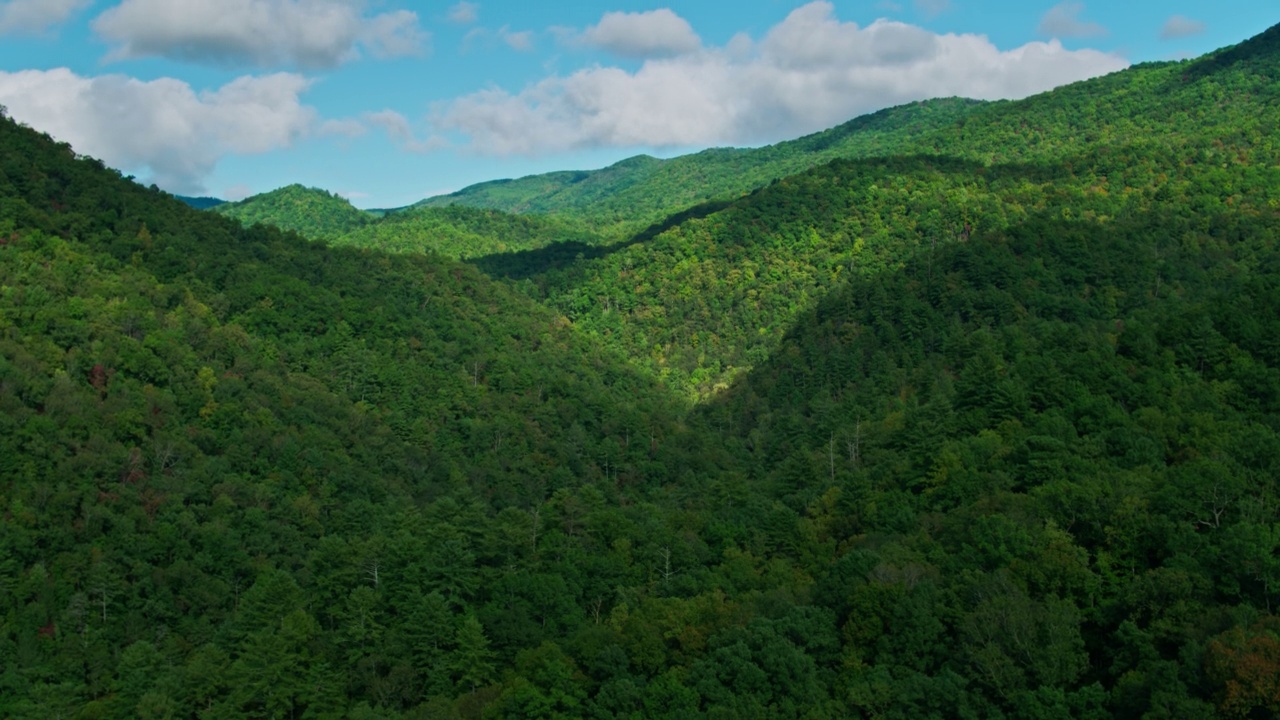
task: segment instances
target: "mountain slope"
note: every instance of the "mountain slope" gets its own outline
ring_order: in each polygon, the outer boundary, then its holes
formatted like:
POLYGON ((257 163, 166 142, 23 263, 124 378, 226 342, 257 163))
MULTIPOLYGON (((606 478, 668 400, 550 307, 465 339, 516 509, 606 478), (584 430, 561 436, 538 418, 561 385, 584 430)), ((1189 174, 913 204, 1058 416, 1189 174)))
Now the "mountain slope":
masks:
POLYGON ((974 228, 993 231, 1019 221, 1049 200, 1073 197, 1082 211, 1117 217, 1151 197, 1203 182, 1219 185, 1227 200, 1247 186, 1254 191, 1270 186, 1275 144, 1265 128, 1280 122, 1280 86, 1274 83, 1275 55, 1254 55, 1253 64, 1234 64, 1209 74, 1196 74, 1214 60, 1144 66, 1021 101, 980 106, 950 127, 915 139, 931 154, 883 159, 843 160, 782 180, 709 215, 685 221, 652 239, 545 274, 534 268, 512 274, 531 278, 531 291, 586 330, 611 343, 694 396, 705 396, 766 356, 796 316, 850 275, 893 269, 919 247, 952 242, 974 228))
POLYGON ((915 257, 897 271, 857 279, 807 312, 776 353, 705 410, 711 423, 728 430, 727 447, 760 473, 755 481, 797 512, 816 578, 815 602, 834 611, 848 644, 844 682, 857 713, 954 718, 944 707, 979 708, 985 695, 1009 717, 1263 717, 1275 711, 1279 697, 1248 679, 1255 670, 1273 678, 1280 627, 1274 612, 1280 577, 1274 476, 1280 469, 1280 318, 1273 308, 1280 285, 1280 216, 1264 192, 1226 207, 1208 183, 1113 217, 1069 215, 1073 201, 1051 201, 1021 221, 915 257))
POLYGON ((0 713, 6 717, 308 714, 339 717, 375 703, 389 713, 491 687, 521 652, 589 628, 586 607, 608 612, 615 587, 647 598, 651 558, 674 547, 679 563, 713 560, 679 508, 699 484, 665 488, 685 472, 713 476, 716 453, 704 451, 675 421, 682 405, 608 353, 576 336, 561 319, 464 266, 431 258, 331 249, 261 226, 249 229, 138 186, 36 133, 0 118, 0 509, 0 713))
POLYGON ((526 216, 463 206, 449 206, 437 208, 424 207, 407 209, 388 214, 378 220, 330 239, 330 245, 357 247, 397 253, 417 253, 430 252, 454 259, 464 259, 536 249, 559 243, 572 243, 580 245, 597 245, 601 238, 582 223, 569 218, 530 215, 526 216))
POLYGON ((836 158, 887 155, 909 144, 915 135, 950 125, 982 104, 971 100, 949 99, 911 104, 864 116, 838 127, 799 139, 757 149, 714 149, 665 161, 641 155, 597 171, 562 172, 479 184, 448 195, 427 199, 418 205, 432 207, 459 204, 521 213, 571 213, 617 233, 634 232, 669 215, 708 200, 735 197, 775 180, 836 158))

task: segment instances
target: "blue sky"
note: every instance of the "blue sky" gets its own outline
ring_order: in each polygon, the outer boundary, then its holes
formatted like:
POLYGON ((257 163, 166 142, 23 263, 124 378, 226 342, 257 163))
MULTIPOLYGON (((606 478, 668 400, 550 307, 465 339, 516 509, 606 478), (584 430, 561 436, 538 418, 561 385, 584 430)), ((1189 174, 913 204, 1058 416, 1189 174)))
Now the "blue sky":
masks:
POLYGON ((1019 97, 1143 61, 1195 56, 1259 33, 1278 20, 1274 0, 1129 0, 822 0, 798 3, 775 0, 535 3, 510 0, 411 2, 400 0, 0 0, 0 101, 11 115, 141 179, 180 193, 238 197, 297 182, 341 192, 361 207, 395 207, 483 180, 561 169, 599 167, 640 152, 669 156, 712 146, 761 144, 796 137, 890 105, 933 96, 1019 97))

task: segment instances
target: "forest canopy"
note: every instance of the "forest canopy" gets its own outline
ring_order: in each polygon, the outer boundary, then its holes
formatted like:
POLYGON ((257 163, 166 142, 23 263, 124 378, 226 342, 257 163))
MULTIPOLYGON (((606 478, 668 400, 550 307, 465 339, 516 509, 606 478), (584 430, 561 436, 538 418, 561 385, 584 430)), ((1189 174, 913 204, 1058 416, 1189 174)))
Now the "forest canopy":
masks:
POLYGON ((896 109, 773 150, 709 152, 676 161, 637 160, 568 185, 561 174, 522 184, 487 187, 377 218, 326 192, 297 187, 207 212, 134 182, 26 126, 0 119, 0 716, 18 718, 1257 718, 1280 714, 1280 343, 1280 172, 1273 128, 1280 124, 1280 28, 1196 61, 1145 65, 1018 102, 941 101, 896 109))

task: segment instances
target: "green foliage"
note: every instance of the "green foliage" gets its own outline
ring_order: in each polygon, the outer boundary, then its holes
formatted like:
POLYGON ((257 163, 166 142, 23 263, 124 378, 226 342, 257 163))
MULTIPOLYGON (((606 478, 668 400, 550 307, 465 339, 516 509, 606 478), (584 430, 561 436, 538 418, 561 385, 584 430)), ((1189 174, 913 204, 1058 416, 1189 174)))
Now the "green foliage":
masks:
POLYGON ((735 198, 775 180, 834 159, 890 155, 909 147, 916 135, 951 125, 982 104, 975 101, 952 98, 915 103, 864 116, 838 127, 795 140, 757 149, 720 148, 666 160, 640 155, 596 171, 561 172, 483 183, 447 195, 423 200, 418 206, 435 207, 462 205, 523 214, 569 215, 586 221, 611 237, 625 236, 694 205, 714 200, 735 198))
POLYGON ((210 206, 214 212, 234 219, 247 226, 265 224, 295 232, 312 239, 331 240, 361 228, 375 220, 373 216, 352 206, 346 199, 323 190, 295 185, 291 185, 234 203, 222 203, 210 206))
MULTIPOLYGON (((604 215, 562 221, 463 208, 417 209, 336 231, 395 252, 322 245, 259 223, 247 227, 140 187, 27 127, 0 121, 0 717, 294 717, 957 718, 1266 717, 1277 712, 1280 424, 1280 179, 1274 159, 1276 31, 1201 61, 1144 67, 1014 104, 916 106, 957 112, 891 156, 835 161, 733 200, 680 208, 635 237, 587 234, 604 215)), ((830 136, 832 146, 919 120, 896 110, 830 136)), ((673 164, 641 159, 633 170, 658 176, 673 164)))
POLYGON ((1049 203, 1074 217, 1108 218, 1141 211, 1148 203, 1183 200, 1187 211, 1202 214, 1229 208, 1244 192, 1260 193, 1274 186, 1275 141, 1264 128, 1277 120, 1278 91, 1268 75, 1275 61, 1266 56, 1233 64, 1215 74, 1196 74, 1214 60, 1143 66, 1014 103, 974 106, 944 125, 911 135, 909 143, 887 147, 913 152, 885 158, 840 160, 779 181, 714 211, 685 218, 655 236, 616 246, 578 262, 539 269, 543 256, 527 256, 525 272, 487 258, 480 267, 531 280, 525 291, 561 311, 582 329, 642 363, 655 376, 695 398, 709 397, 773 352, 785 331, 819 299, 852 278, 897 269, 911 255, 981 232, 1007 229, 1049 203))
POLYGON ((458 206, 436 208, 414 208, 389 214, 379 221, 330 239, 332 245, 358 247, 397 253, 434 253, 454 259, 465 259, 539 249, 556 243, 594 245, 601 240, 581 222, 556 217, 515 215, 498 211, 458 206))

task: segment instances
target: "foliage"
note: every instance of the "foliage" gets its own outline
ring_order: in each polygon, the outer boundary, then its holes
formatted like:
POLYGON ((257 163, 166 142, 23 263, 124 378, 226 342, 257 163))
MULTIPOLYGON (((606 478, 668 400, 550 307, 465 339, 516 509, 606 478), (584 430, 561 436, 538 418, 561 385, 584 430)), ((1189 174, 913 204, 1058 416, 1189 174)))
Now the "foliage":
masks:
POLYGON ((242 225, 139 186, 35 132, 0 118, 0 716, 8 717, 707 718, 955 718, 1264 717, 1277 713, 1280 424, 1280 181, 1273 138, 1277 31, 1198 62, 1145 67, 1022 102, 977 106, 984 124, 952 121, 922 150, 830 163, 735 200, 691 206, 614 246, 573 235, 597 221, 520 218, 477 209, 420 209, 385 218, 387 251, 322 245, 263 224, 242 225), (422 247, 458 254, 505 238, 525 252, 457 262, 422 247), (579 240, 539 248, 551 233, 579 240))
POLYGON ((388 214, 382 219, 332 239, 332 245, 358 247, 397 253, 419 253, 430 252, 454 259, 466 259, 538 249, 557 243, 595 245, 601 240, 582 223, 565 218, 530 215, 515 215, 498 211, 458 206, 437 208, 413 208, 388 214))
POLYGON ((426 199, 419 206, 467 205, 524 214, 570 215, 587 221, 610 237, 626 236, 683 209, 708 201, 738 197, 767 183, 837 158, 887 155, 910 146, 915 136, 952 124, 982 104, 975 101, 952 98, 919 102, 860 117, 838 127, 795 140, 755 149, 719 148, 666 160, 640 155, 600 170, 550 173, 518 179, 487 182, 447 195, 426 199))
POLYGON ((247 226, 263 223, 296 232, 312 239, 331 240, 360 228, 373 221, 373 216, 352 206, 346 199, 323 190, 295 185, 291 185, 270 192, 251 197, 240 202, 219 204, 212 207, 212 211, 234 219, 247 226))

